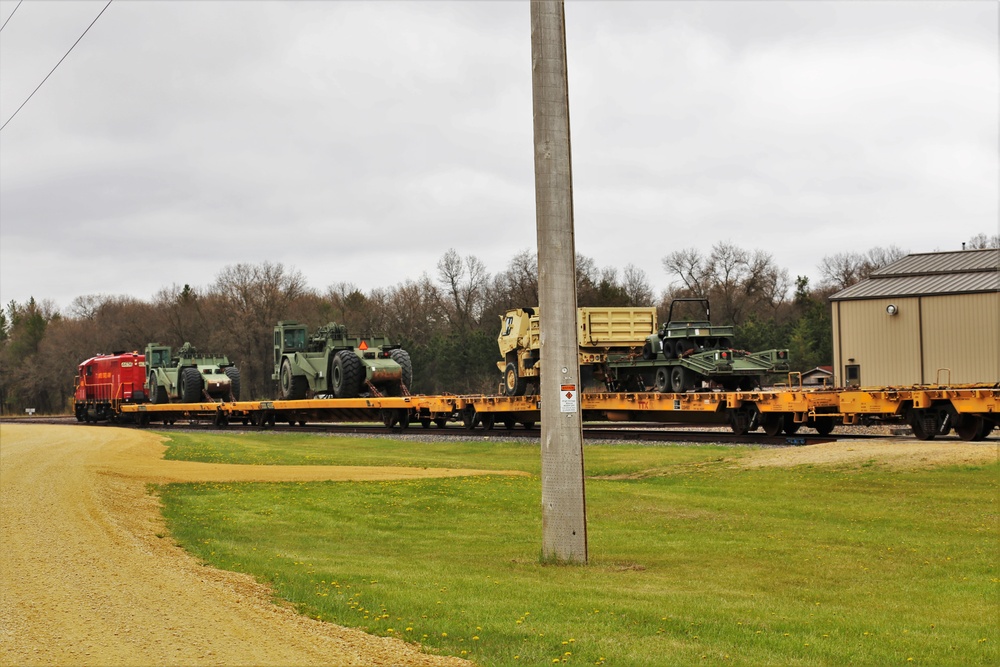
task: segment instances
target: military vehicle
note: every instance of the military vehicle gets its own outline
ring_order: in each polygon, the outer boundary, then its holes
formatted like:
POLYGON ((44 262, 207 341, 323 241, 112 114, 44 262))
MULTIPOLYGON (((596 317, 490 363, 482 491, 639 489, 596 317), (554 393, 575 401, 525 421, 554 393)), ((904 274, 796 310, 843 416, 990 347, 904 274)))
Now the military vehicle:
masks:
MULTIPOLYGON (((734 327, 711 325, 708 299, 674 299, 668 312, 668 321, 657 329, 655 308, 578 308, 578 336, 581 385, 585 391, 649 391, 681 393, 697 389, 719 387, 726 390, 749 390, 759 386, 768 374, 788 371, 788 350, 771 350, 753 353, 733 348, 734 327), (674 307, 687 303, 700 306, 695 317, 674 319, 674 307)), ((512 309, 501 317, 501 331, 498 343, 503 360, 497 364, 503 374, 501 393, 511 396, 537 392, 541 365, 538 308, 512 309)))
POLYGON ((224 356, 200 355, 190 343, 185 343, 174 356, 171 347, 151 342, 145 349, 148 397, 152 403, 166 403, 170 402, 193 403, 208 401, 239 401, 241 388, 239 370, 224 356))
MULTIPOLYGON (((585 389, 603 388, 602 370, 610 352, 639 351, 649 335, 656 331, 656 309, 651 307, 601 307, 579 308, 577 329, 582 380, 580 385, 585 389), (595 376, 602 386, 595 386, 595 376)), ((519 308, 510 310, 501 317, 501 331, 497 341, 503 360, 496 364, 504 376, 500 391, 505 395, 514 396, 537 393, 540 373, 539 308, 519 308)))
POLYGON ((306 325, 290 321, 281 321, 274 327, 274 370, 272 379, 277 381, 279 398, 285 400, 299 400, 308 396, 319 397, 354 398, 364 394, 397 396, 407 394, 412 381, 412 364, 408 353, 382 336, 348 334, 346 326, 331 322, 310 335, 306 325))

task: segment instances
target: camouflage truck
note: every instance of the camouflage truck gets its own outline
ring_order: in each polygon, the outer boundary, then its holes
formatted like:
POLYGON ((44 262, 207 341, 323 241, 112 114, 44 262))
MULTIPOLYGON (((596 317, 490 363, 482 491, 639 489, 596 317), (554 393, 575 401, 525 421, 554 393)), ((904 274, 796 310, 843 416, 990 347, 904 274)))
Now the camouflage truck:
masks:
POLYGON ((412 366, 409 354, 398 345, 394 345, 384 336, 348 334, 346 326, 331 322, 310 335, 306 325, 290 321, 281 321, 274 328, 274 370, 272 379, 278 382, 278 397, 283 400, 297 400, 310 396, 317 397, 354 398, 364 394, 397 396, 406 394, 412 382, 412 366))
POLYGON ((185 343, 174 355, 170 346, 150 342, 145 349, 148 397, 152 403, 166 403, 170 402, 195 403, 206 401, 239 401, 241 389, 239 369, 224 356, 210 355, 200 355, 190 343, 185 343))
MULTIPOLYGON (((750 389, 759 386, 767 375, 788 370, 788 350, 771 350, 753 353, 733 348, 734 327, 711 325, 708 300, 704 299, 677 299, 671 303, 667 322, 657 329, 656 308, 578 308, 578 336, 581 385, 585 391, 649 391, 681 393, 692 390, 719 387, 727 390, 750 389), (674 319, 674 306, 690 301, 701 308, 694 317, 674 319)), ((501 393, 511 396, 537 392, 541 364, 537 307, 509 310, 501 319, 502 325, 498 343, 503 360, 497 364, 503 374, 501 393)))

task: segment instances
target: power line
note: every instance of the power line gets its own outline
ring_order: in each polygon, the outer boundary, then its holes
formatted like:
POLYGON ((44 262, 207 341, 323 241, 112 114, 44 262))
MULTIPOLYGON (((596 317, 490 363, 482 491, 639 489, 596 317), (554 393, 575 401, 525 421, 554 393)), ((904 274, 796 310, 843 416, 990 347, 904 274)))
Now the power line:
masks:
POLYGON ((114 0, 109 0, 105 6, 66 53, 56 64, 49 73, 34 90, 28 97, 2 126, 0 127, 1 132, 7 125, 27 103, 64 60, 86 34, 89 30, 96 22, 112 2, 114 0))
POLYGON ((16 5, 14 9, 8 17, 4 22, 2 26, 0 26, 0 32, 5 27, 13 15, 17 10, 20 6, 23 1, 24 0, 19 0, 18 4, 16 5))

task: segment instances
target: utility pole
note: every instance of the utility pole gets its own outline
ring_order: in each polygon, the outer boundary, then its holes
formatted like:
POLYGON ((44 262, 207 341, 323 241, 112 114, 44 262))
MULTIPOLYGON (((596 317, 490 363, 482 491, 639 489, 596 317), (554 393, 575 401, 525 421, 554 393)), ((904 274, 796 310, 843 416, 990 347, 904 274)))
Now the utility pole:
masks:
POLYGON ((566 56, 564 6, 562 0, 532 0, 530 4, 531 20, 532 80, 537 240, 538 247, 540 351, 542 511, 543 525, 543 559, 574 563, 587 563, 587 545, 580 393, 581 389, 577 335, 577 305, 567 67, 566 56))

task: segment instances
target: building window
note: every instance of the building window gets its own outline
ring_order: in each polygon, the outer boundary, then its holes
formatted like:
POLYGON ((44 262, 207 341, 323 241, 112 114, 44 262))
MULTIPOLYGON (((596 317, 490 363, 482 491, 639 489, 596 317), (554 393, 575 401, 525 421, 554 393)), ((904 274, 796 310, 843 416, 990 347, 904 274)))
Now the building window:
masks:
POLYGON ((860 365, 857 364, 845 365, 845 378, 847 386, 860 386, 860 365))

